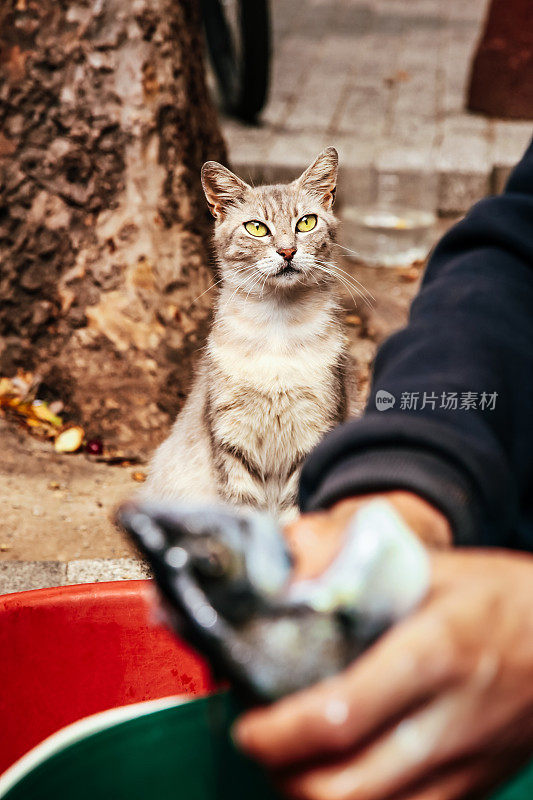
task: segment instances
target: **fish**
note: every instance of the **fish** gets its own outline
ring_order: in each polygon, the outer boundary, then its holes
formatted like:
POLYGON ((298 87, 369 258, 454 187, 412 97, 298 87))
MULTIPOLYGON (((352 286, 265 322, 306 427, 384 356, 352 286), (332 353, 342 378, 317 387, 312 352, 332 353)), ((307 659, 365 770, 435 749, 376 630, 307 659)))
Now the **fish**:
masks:
POLYGON ((172 628, 205 656, 219 676, 227 678, 246 703, 271 702, 341 672, 393 625, 413 611, 427 594, 431 580, 430 561, 424 546, 387 501, 376 499, 361 507, 349 521, 341 550, 323 573, 312 579, 292 581, 292 559, 279 524, 265 512, 235 511, 226 507, 130 500, 119 508, 116 521, 129 533, 150 564, 172 628))

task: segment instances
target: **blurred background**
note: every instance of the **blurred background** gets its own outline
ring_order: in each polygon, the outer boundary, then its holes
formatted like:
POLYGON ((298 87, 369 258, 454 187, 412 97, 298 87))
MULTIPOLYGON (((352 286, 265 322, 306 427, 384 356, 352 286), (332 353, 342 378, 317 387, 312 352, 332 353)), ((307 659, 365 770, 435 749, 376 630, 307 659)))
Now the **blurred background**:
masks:
MULTIPOLYGON (((487 192, 498 191, 531 137, 531 122, 503 120, 503 102, 497 115, 477 113, 467 110, 473 61, 485 24, 490 3, 485 0, 447 0, 374 0, 370 2, 307 0, 298 3, 276 0, 271 4, 273 52, 269 95, 256 130, 224 117, 221 125, 235 169, 258 180, 286 179, 302 169, 322 147, 333 142, 339 151, 342 173, 339 201, 353 205, 367 188, 373 169, 400 174, 422 172, 437 176, 435 208, 440 215, 461 214, 487 192)), ((531 103, 531 84, 526 67, 531 61, 531 49, 517 40, 514 55, 531 103)), ((524 38, 531 40, 531 6, 510 3, 493 4, 504 9, 503 20, 509 22, 513 4, 521 15, 524 38)), ((498 41, 489 43, 499 56, 506 45, 505 27, 499 19, 498 41)), ((488 107, 491 86, 502 69, 498 60, 485 90, 488 107)), ((529 118, 524 107, 523 119, 529 118)))
POLYGON ((533 30, 530 0, 277 0, 243 3, 218 0, 79 0, 58 5, 49 0, 7 0, 0 10, 0 435, 2 442, 0 490, 4 518, 0 533, 0 593, 52 585, 145 576, 145 566, 109 519, 114 505, 144 480, 148 454, 163 437, 186 396, 193 362, 208 330, 216 276, 208 245, 211 224, 199 184, 199 168, 208 157, 226 162, 245 180, 273 182, 294 179, 327 144, 338 148, 341 164, 337 207, 341 222, 342 268, 360 284, 360 295, 341 286, 352 355, 358 365, 360 409, 364 404, 370 365, 378 343, 403 324, 422 275, 427 252, 444 230, 482 196, 500 189, 531 138, 533 111, 533 30))

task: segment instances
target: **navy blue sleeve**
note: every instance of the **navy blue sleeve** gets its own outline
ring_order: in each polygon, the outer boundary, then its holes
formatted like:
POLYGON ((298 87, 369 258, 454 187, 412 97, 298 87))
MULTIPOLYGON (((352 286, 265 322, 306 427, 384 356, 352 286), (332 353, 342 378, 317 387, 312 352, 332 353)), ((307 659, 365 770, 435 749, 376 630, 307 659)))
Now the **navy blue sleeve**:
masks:
POLYGON ((328 435, 305 462, 300 483, 300 508, 305 511, 328 507, 337 500, 364 492, 400 488, 416 492, 441 509, 449 517, 457 544, 495 545, 533 550, 533 141, 501 195, 484 199, 442 238, 430 259, 421 289, 413 303, 407 326, 387 340, 377 353, 368 405, 362 418, 345 423, 328 435), (382 396, 386 402, 376 406, 382 396))

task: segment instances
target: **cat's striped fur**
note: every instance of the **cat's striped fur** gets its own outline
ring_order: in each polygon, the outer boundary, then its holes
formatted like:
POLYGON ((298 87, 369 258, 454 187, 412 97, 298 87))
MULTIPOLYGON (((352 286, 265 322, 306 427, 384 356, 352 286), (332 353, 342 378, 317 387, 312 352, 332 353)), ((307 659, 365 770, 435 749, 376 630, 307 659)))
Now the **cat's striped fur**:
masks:
POLYGON ((337 154, 329 147, 300 178, 288 185, 250 187, 220 165, 208 162, 202 172, 205 194, 216 218, 215 246, 222 279, 213 325, 190 395, 167 440, 159 447, 152 462, 144 492, 166 499, 222 500, 239 507, 260 507, 286 519, 294 513, 298 479, 302 461, 324 434, 346 417, 346 349, 334 277, 328 265, 337 222, 331 211, 336 182, 337 154), (253 237, 243 226, 250 219, 266 223, 270 234, 262 238, 253 237), (309 213, 317 216, 316 228, 303 234, 295 230, 296 221, 309 213), (277 251, 297 248, 289 263, 277 251))

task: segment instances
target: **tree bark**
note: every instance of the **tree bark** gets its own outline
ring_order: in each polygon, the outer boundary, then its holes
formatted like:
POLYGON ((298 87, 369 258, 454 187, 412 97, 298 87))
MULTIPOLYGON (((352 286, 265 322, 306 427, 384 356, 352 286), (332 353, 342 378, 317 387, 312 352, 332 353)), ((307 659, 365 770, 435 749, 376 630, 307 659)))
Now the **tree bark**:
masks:
POLYGON ((144 452, 162 437, 186 392, 192 352, 198 349, 208 325, 210 293, 193 302, 212 282, 207 245, 209 221, 199 179, 201 164, 207 159, 225 160, 225 150, 205 84, 202 40, 196 0, 6 0, 0 6, 0 375, 11 375, 20 367, 37 371, 43 378, 43 391, 66 402, 69 414, 84 425, 88 436, 102 436, 107 444, 144 452))
POLYGON ((515 119, 533 119, 533 10, 531 0, 491 0, 484 31, 473 61, 467 104, 469 110, 484 113, 490 116, 515 119))

